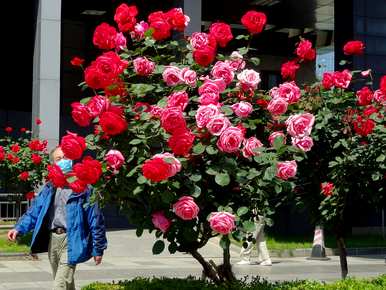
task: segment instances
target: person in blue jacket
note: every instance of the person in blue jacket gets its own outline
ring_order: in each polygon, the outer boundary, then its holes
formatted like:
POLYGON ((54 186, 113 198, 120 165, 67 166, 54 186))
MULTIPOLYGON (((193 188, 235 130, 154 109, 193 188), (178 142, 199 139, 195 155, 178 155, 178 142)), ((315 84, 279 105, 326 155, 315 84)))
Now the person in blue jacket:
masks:
MULTIPOLYGON (((47 182, 28 210, 19 220, 13 229, 8 232, 8 239, 15 242, 17 236, 33 231, 31 246, 31 253, 35 253, 48 252, 48 257, 52 268, 54 283, 53 289, 75 289, 74 276, 76 264, 84 262, 93 257, 96 265, 101 263, 104 251, 107 247, 106 233, 103 216, 99 208, 97 203, 90 203, 90 196, 92 192, 92 188, 90 187, 80 194, 74 192, 69 188, 56 188, 49 182, 47 182)), ((60 147, 56 147, 51 153, 51 161, 58 165, 64 173, 71 171, 73 162, 65 157, 60 147)))

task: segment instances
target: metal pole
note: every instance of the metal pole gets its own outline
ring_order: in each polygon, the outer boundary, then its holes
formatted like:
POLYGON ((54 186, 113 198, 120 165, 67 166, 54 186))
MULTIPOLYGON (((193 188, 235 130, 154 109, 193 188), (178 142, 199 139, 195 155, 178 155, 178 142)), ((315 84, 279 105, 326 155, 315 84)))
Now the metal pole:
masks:
POLYGON ((381 212, 382 220, 382 235, 385 240, 385 224, 384 213, 384 209, 383 207, 381 212))

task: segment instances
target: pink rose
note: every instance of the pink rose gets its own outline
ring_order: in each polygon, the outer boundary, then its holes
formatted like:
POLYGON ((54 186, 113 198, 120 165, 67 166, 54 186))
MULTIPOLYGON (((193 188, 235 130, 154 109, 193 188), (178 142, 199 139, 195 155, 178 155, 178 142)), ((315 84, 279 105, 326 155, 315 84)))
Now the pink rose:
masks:
POLYGON ((185 110, 189 100, 188 94, 184 91, 177 91, 179 92, 175 92, 168 96, 167 105, 168 108, 173 107, 179 108, 181 111, 185 110))
POLYGON ((240 128, 231 126, 224 130, 220 136, 219 140, 218 138, 217 146, 220 150, 224 152, 231 153, 238 151, 244 139, 244 134, 242 130, 240 128))
POLYGON ((217 93, 204 93, 200 95, 199 100, 200 105, 207 105, 212 104, 217 105, 219 102, 220 95, 217 93))
POLYGON ((205 93, 214 93, 218 94, 221 92, 220 89, 219 85, 214 81, 209 79, 206 79, 202 85, 198 88, 198 92, 200 96, 201 95, 205 93))
POLYGON ((181 70, 181 78, 185 83, 191 87, 195 87, 196 86, 197 76, 196 72, 187 68, 185 68, 181 70))
POLYGON ((165 153, 160 154, 156 154, 150 159, 161 158, 167 163, 170 165, 170 169, 169 174, 168 172, 169 177, 175 176, 177 173, 181 171, 182 167, 181 162, 172 154, 167 152, 165 153))
POLYGON ((279 97, 280 98, 275 98, 270 101, 267 107, 268 111, 273 115, 279 115, 284 114, 287 110, 288 105, 287 101, 283 98, 279 97))
POLYGON ((243 144, 244 146, 242 150, 243 155, 246 159, 247 158, 258 155, 260 153, 254 149, 263 147, 263 145, 260 140, 259 140, 255 137, 251 137, 248 139, 244 140, 243 144))
POLYGON ((122 50, 126 48, 126 39, 122 32, 119 33, 118 32, 115 38, 116 50, 117 51, 122 50))
POLYGON ((102 113, 109 110, 110 106, 110 101, 105 97, 100 95, 96 95, 89 100, 87 104, 87 107, 90 113, 94 118, 98 116, 102 113))
POLYGON ((231 124, 228 118, 225 116, 221 114, 211 118, 211 119, 206 126, 206 127, 211 134, 215 136, 220 136, 224 130, 231 126, 231 124))
POLYGON ((148 76, 152 74, 154 72, 155 68, 155 63, 149 60, 145 57, 137 57, 133 62, 134 67, 134 71, 135 71, 137 75, 144 76, 148 76))
POLYGON ((286 137, 284 133, 282 131, 279 131, 271 133, 268 139, 270 143, 271 146, 273 147, 275 139, 279 137, 282 137, 283 139, 283 145, 285 145, 286 141, 286 137))
POLYGON ((196 32, 192 34, 190 41, 190 43, 193 49, 197 50, 201 50, 206 48, 209 47, 213 49, 215 49, 217 44, 216 41, 216 39, 212 36, 206 33, 200 32, 196 32))
POLYGON ((281 179, 286 180, 295 176, 297 171, 297 165, 295 160, 291 160, 293 161, 278 162, 277 165, 277 171, 276 176, 281 179))
POLYGON ((178 67, 172 66, 166 66, 162 75, 164 80, 168 86, 175 86, 180 84, 184 82, 183 81, 181 78, 181 71, 178 67))
POLYGON ((197 110, 195 118, 196 118, 196 121, 198 128, 202 128, 206 127, 206 126, 213 117, 220 114, 219 108, 215 105, 211 104, 204 106, 199 106, 198 110, 197 110))
POLYGON ((154 105, 152 105, 149 112, 153 117, 157 118, 161 118, 162 114, 164 109, 158 106, 154 105))
POLYGON ((216 232, 221 234, 226 235, 230 233, 236 228, 235 221, 235 217, 234 215, 227 212, 212 212, 209 219, 210 226, 212 230, 216 232))
POLYGON ((237 75, 237 79, 239 80, 238 86, 242 86, 241 87, 244 91, 251 90, 255 90, 260 82, 261 82, 261 80, 258 72, 255 71, 250 69, 246 69, 241 72, 241 73, 237 75))
POLYGON ((145 37, 145 33, 149 28, 149 24, 144 21, 142 21, 138 23, 134 26, 134 31, 130 32, 131 38, 137 40, 137 41, 141 40, 145 37))
POLYGON ((334 82, 335 87, 340 88, 347 89, 351 81, 352 77, 352 76, 349 70, 345 69, 344 71, 340 72, 338 71, 334 72, 333 76, 334 82))
POLYGON ((279 94, 281 98, 283 98, 290 104, 296 103, 300 98, 301 96, 301 92, 299 88, 294 81, 290 81, 292 82, 286 82, 282 84, 279 85, 279 94))
POLYGON ((243 57, 239 52, 235 51, 234 50, 230 56, 230 60, 227 60, 225 61, 230 67, 233 71, 238 71, 244 69, 245 65, 245 60, 244 62, 243 57))
POLYGON ((299 114, 293 115, 288 118, 285 123, 287 126, 287 130, 289 134, 293 137, 299 138, 310 135, 315 119, 315 118, 312 114, 308 113, 302 113, 304 114, 299 114))
POLYGON ((216 79, 223 79, 227 85, 231 83, 234 77, 234 75, 233 71, 230 66, 226 63, 221 61, 218 61, 213 67, 211 71, 211 75, 216 79))
POLYGON ((305 152, 310 151, 313 145, 313 140, 311 137, 307 136, 300 138, 296 138, 292 137, 292 145, 304 151, 305 152))
POLYGON ((182 196, 173 206, 173 210, 175 214, 179 217, 184 220, 191 220, 197 217, 199 212, 199 208, 192 197, 190 196, 182 196))
POLYGON ((167 232, 167 231, 171 225, 171 221, 167 219, 162 211, 157 211, 159 212, 154 212, 152 215, 152 222, 155 228, 159 229, 160 230, 164 233, 167 232))
POLYGON ((241 102, 234 104, 231 107, 234 112, 238 117, 242 118, 246 118, 250 115, 253 110, 253 109, 252 105, 248 102, 241 101, 241 102))
POLYGON ((386 104, 386 94, 383 94, 381 90, 377 90, 375 91, 373 96, 375 101, 382 104, 386 104))
POLYGON ((125 159, 124 158, 121 152, 117 150, 109 150, 107 154, 105 155, 105 159, 108 165, 115 170, 119 170, 119 169, 123 164, 125 159))

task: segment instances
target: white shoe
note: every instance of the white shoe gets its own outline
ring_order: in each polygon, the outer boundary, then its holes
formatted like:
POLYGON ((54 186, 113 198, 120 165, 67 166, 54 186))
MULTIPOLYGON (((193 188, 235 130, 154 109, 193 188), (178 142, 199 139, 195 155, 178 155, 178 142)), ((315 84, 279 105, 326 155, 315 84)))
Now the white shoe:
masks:
POLYGON ((235 264, 237 265, 249 265, 252 263, 248 260, 240 260, 240 261, 235 264))
POLYGON ((265 266, 272 266, 272 262, 271 259, 268 259, 263 261, 258 265, 265 266))

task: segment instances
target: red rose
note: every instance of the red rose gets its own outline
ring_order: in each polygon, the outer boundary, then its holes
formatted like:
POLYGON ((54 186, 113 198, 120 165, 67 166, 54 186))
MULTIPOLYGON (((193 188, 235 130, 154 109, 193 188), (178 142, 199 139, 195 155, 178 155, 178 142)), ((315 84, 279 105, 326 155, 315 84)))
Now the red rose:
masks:
POLYGON ((265 14, 261 12, 253 11, 248 11, 242 16, 241 21, 241 22, 251 34, 254 34, 261 33, 267 21, 267 18, 265 14))
POLYGON ((20 132, 23 133, 24 133, 28 130, 27 129, 23 127, 24 128, 20 128, 20 132))
POLYGON ((125 119, 122 115, 112 111, 108 111, 101 114, 99 121, 100 126, 101 126, 104 133, 112 136, 120 134, 126 131, 128 125, 125 119))
POLYGON ((88 156, 83 159, 82 163, 78 163, 74 165, 73 170, 77 178, 86 184, 94 184, 98 181, 102 174, 102 166, 100 162, 88 156))
POLYGON ((128 92, 126 84, 119 78, 115 81, 115 82, 104 88, 105 95, 108 97, 113 96, 117 96, 124 97, 128 95, 128 92))
POLYGON ((116 44, 115 40, 116 38, 117 32, 115 28, 106 23, 102 23, 96 27, 93 37, 93 44, 99 48, 101 49, 105 49, 107 50, 115 48, 116 44))
POLYGON ((211 24, 209 29, 209 33, 215 38, 217 42, 220 47, 225 47, 228 43, 229 41, 233 39, 233 35, 232 34, 230 25, 220 22, 219 22, 211 24))
POLYGON ((194 140, 196 136, 189 131, 185 130, 183 131, 178 131, 170 137, 168 141, 168 145, 171 149, 175 155, 185 156, 185 155, 189 154, 190 151, 193 145, 194 140))
POLYGON ((198 64, 203 67, 206 67, 214 61, 216 55, 216 51, 212 48, 208 46, 202 49, 197 49, 193 51, 193 55, 194 61, 198 64))
POLYGON ((92 120, 93 119, 88 108, 84 105, 78 102, 74 102, 71 104, 72 110, 71 114, 75 123, 82 127, 85 127, 90 125, 90 123, 92 120))
POLYGON ((67 183, 66 179, 61 169, 58 165, 54 164, 55 165, 49 165, 47 166, 48 174, 47 179, 52 182, 55 187, 64 187, 67 183))
POLYGON ((369 116, 375 113, 378 113, 378 109, 373 106, 371 106, 367 107, 363 112, 364 117, 365 116, 369 116))
POLYGON ((25 194, 25 198, 28 200, 30 200, 34 199, 35 195, 35 192, 29 192, 25 194))
POLYGON ((6 156, 7 160, 8 160, 13 164, 17 164, 20 160, 20 158, 12 154, 8 153, 6 156))
POLYGON ((34 153, 30 155, 32 156, 31 157, 33 164, 38 165, 41 163, 42 159, 43 158, 39 155, 34 153))
POLYGON ((82 181, 78 179, 78 180, 75 181, 68 184, 68 185, 71 189, 73 191, 76 193, 81 193, 85 191, 87 187, 87 184, 82 181))
POLYGON ((281 74, 283 79, 287 79, 294 80, 296 76, 296 71, 298 70, 300 66, 295 62, 297 61, 289 61, 287 62, 282 64, 281 69, 281 74))
POLYGON ((81 66, 84 62, 85 60, 81 58, 77 57, 73 57, 71 61, 71 64, 74 66, 81 66))
POLYGON ((30 141, 28 147, 33 151, 41 151, 45 150, 47 145, 47 141, 41 141, 37 139, 30 141))
POLYGON ((85 139, 82 137, 74 133, 68 132, 67 135, 62 138, 60 146, 65 156, 70 159, 73 160, 79 159, 82 155, 86 147, 85 139))
POLYGON ((310 61, 314 60, 316 56, 316 52, 315 49, 312 48, 312 43, 308 40, 302 39, 299 43, 297 48, 296 49, 296 55, 305 61, 310 61))
POLYGON ((129 6, 124 3, 117 7, 114 17, 115 22, 119 25, 118 26, 119 30, 122 32, 132 31, 133 30, 136 23, 136 17, 138 13, 138 9, 135 5, 129 6))
POLYGON ((321 184, 321 189, 322 193, 326 196, 331 196, 333 193, 334 188, 334 184, 330 182, 326 182, 321 184))
POLYGON ((172 133, 182 130, 186 128, 186 122, 184 118, 183 114, 179 108, 165 108, 163 112, 161 118, 161 123, 162 127, 166 132, 174 134, 172 133))
POLYGON ((171 27, 167 21, 165 20, 159 20, 150 23, 150 28, 153 29, 152 37, 156 40, 164 40, 170 37, 171 33, 171 27))
POLYGON ((169 178, 170 166, 170 165, 161 158, 155 158, 153 159, 148 160, 142 165, 142 170, 144 177, 154 182, 161 182, 159 181, 165 180, 169 178))
POLYGON ((29 177, 29 172, 25 171, 21 173, 20 173, 18 177, 21 181, 27 181, 29 177))
POLYGON ((386 75, 382 76, 382 77, 380 81, 380 89, 385 96, 386 94, 386 75))
POLYGON ((373 99, 373 91, 366 86, 359 90, 358 90, 356 94, 357 98, 358 105, 363 106, 370 105, 373 99))
POLYGON ((360 117, 359 115, 356 120, 353 123, 354 127, 354 131, 358 134, 364 137, 368 136, 367 135, 372 133, 375 126, 375 122, 371 119, 362 119, 361 115, 360 117))
POLYGON ((189 17, 185 16, 181 8, 173 8, 164 14, 167 20, 167 21, 172 28, 178 31, 183 32, 188 24, 189 20, 189 17))
POLYGON ((0 147, 0 162, 3 161, 4 161, 5 157, 5 152, 3 147, 1 145, 0 147))
POLYGON ((9 135, 13 130, 13 128, 11 127, 6 127, 5 130, 9 135))
POLYGON ((345 56, 346 55, 362 55, 364 52, 365 47, 362 41, 348 41, 344 46, 343 48, 345 56))
POLYGON ((324 89, 329 90, 333 87, 335 83, 334 80, 334 74, 332 73, 327 72, 323 74, 323 76, 322 85, 324 89))
POLYGON ((98 95, 92 97, 87 104, 87 108, 92 117, 97 117, 102 113, 106 111, 110 108, 110 102, 106 97, 98 95))
POLYGON ((37 118, 35 120, 36 125, 38 125, 42 124, 42 123, 41 119, 37 118))
POLYGON ((20 146, 17 144, 12 144, 10 148, 12 152, 17 153, 20 151, 20 146))

